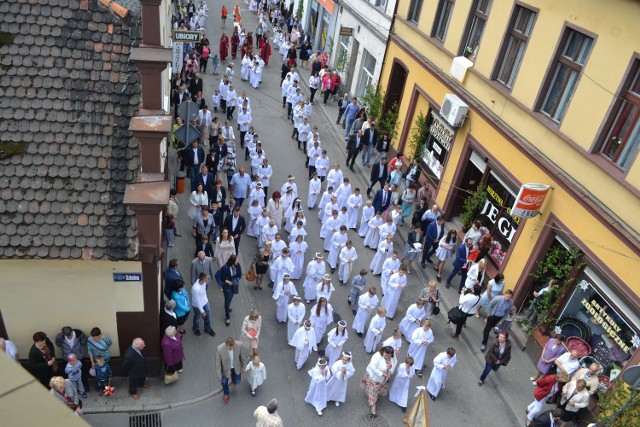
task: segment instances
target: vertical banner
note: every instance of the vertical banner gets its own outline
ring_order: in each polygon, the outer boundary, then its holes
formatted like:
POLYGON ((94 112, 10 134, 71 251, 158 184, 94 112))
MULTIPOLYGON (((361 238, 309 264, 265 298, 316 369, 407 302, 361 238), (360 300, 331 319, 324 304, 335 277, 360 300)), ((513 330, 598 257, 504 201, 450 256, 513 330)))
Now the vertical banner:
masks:
POLYGON ((180 73, 182 69, 183 63, 184 43, 180 42, 173 42, 172 65, 173 73, 180 73))
POLYGON ((531 218, 537 215, 551 187, 547 185, 534 183, 522 184, 510 213, 512 216, 524 218, 531 218))

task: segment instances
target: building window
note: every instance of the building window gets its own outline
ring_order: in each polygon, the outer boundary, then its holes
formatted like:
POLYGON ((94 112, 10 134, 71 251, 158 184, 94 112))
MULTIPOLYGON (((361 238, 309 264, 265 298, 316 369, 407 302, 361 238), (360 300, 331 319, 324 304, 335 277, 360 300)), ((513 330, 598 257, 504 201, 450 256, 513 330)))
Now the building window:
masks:
POLYGON ((544 85, 539 110, 554 121, 559 123, 563 119, 585 63, 593 44, 593 39, 571 28, 566 28, 550 72, 544 85))
POLYGON ((495 79, 510 89, 512 88, 526 49, 533 29, 533 24, 536 18, 536 12, 517 5, 511 16, 511 22, 509 26, 509 31, 500 51, 500 58, 497 64, 494 79, 495 79))
POLYGON ((361 69, 356 92, 356 96, 362 96, 364 93, 367 86, 374 84, 374 76, 376 64, 375 58, 364 48, 361 63, 361 69))
POLYGON ((453 0, 440 0, 438 7, 434 24, 432 36, 443 42, 445 38, 451 16, 453 8, 453 0))
POLYGON ((603 136, 600 152, 611 161, 623 169, 627 169, 633 161, 637 153, 640 146, 640 59, 636 59, 628 76, 622 92, 618 98, 609 121, 610 124, 606 127, 603 136))
POLYGON ((387 3, 387 0, 373 0, 374 5, 377 7, 385 8, 387 3))
POLYGON ((465 31, 464 43, 461 47, 460 55, 463 55, 474 62, 477 55, 479 46, 487 20, 491 5, 491 0, 475 0, 465 31))
POLYGON ((422 4, 422 0, 411 0, 407 17, 408 20, 414 22, 418 22, 421 11, 422 4))

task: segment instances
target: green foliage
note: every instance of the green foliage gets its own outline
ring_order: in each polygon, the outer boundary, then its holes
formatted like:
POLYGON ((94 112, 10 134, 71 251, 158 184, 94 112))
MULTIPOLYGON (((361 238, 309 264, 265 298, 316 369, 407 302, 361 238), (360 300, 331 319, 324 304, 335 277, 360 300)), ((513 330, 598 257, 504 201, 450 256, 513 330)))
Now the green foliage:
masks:
POLYGON ((410 131, 410 137, 409 141, 410 153, 411 159, 418 158, 422 157, 422 152, 423 146, 427 139, 429 134, 429 130, 427 117, 420 111, 413 126, 410 131))
POLYGON ((24 143, 12 142, 0 141, 0 160, 6 159, 11 157, 15 155, 24 155, 27 151, 27 145, 24 143))
POLYGON ((463 204, 463 210, 460 216, 463 224, 463 230, 468 230, 476 219, 479 211, 484 204, 487 198, 486 185, 484 184, 480 184, 475 191, 467 196, 463 204))
POLYGON ((359 99, 362 106, 365 110, 367 114, 377 125, 381 132, 388 132, 391 142, 397 134, 399 119, 399 107, 396 101, 389 108, 385 110, 386 93, 381 90, 379 86, 367 85, 364 93, 359 99))
POLYGON ((348 63, 349 61, 349 57, 348 53, 346 49, 341 49, 339 54, 336 60, 334 67, 337 71, 341 73, 345 71, 348 63))
POLYGON ((640 417, 640 396, 637 394, 632 398, 633 391, 619 377, 606 392, 599 391, 599 402, 598 400, 599 412, 597 419, 600 425, 610 427, 634 427, 638 425, 638 420, 640 417), (628 405, 616 419, 615 415, 626 404, 628 405))
POLYGON ((299 21, 301 20, 303 15, 304 9, 304 0, 298 0, 298 5, 297 9, 295 13, 295 18, 299 21))

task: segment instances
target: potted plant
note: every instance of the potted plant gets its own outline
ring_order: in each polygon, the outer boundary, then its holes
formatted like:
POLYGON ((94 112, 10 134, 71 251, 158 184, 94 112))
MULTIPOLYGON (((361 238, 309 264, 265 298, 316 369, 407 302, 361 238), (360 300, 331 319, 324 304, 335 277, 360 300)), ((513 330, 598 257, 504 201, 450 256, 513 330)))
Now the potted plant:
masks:
POLYGON ((468 195, 463 204, 463 210, 460 216, 462 223, 462 230, 466 233, 477 218, 477 214, 485 203, 487 197, 486 186, 485 184, 480 184, 476 189, 468 195))

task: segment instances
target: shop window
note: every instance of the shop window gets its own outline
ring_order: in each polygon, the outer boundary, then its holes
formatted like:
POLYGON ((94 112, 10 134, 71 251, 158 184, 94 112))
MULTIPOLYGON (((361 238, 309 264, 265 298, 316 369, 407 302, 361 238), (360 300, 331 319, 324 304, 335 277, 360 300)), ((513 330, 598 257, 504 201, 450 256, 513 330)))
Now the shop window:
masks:
POLYGON ((375 58, 365 49, 363 49, 363 53, 361 61, 361 69, 356 92, 356 96, 362 96, 364 93, 367 86, 374 84, 374 77, 376 62, 375 58))
POLYGON ((624 169, 628 168, 636 157, 640 143, 640 59, 636 59, 627 78, 622 92, 616 101, 609 123, 606 127, 601 144, 600 152, 612 162, 624 169))
POLYGON ((517 4, 512 15, 509 29, 506 37, 503 43, 497 65, 494 71, 494 79, 511 89, 520 67, 534 24, 536 13, 517 4))
POLYGON ((464 43, 461 46, 459 54, 463 55, 474 62, 478 52, 479 46, 488 17, 491 5, 491 0, 475 0, 469 17, 467 21, 467 25, 465 31, 464 43))
POLYGON ((593 278, 594 274, 588 267, 577 280, 576 286, 561 312, 556 328, 567 336, 578 336, 588 343, 592 349, 591 357, 595 358, 605 370, 605 374, 612 376, 624 366, 632 355, 640 346, 640 339, 636 330, 621 316, 620 312, 628 310, 623 307, 617 307, 604 296, 611 296, 607 289, 599 289, 599 285, 593 278))
POLYGON ((441 179, 446 158, 451 147, 454 135, 453 129, 439 115, 432 111, 428 118, 428 122, 429 133, 422 150, 422 159, 427 167, 427 172, 429 176, 434 183, 438 183, 441 179))
POLYGON ((408 13, 407 16, 407 20, 413 22, 418 22, 421 11, 422 4, 423 0, 411 0, 408 13))
POLYGON ((490 257, 499 268, 502 264, 515 235, 521 219, 510 215, 511 209, 515 201, 516 193, 493 171, 489 172, 486 183, 487 198, 478 216, 484 227, 487 228, 492 237, 492 241, 491 248, 489 252, 490 257))
POLYGON ((441 41, 444 42, 446 35, 452 12, 453 8, 453 0, 440 0, 439 3, 433 28, 432 36, 441 41))
POLYGON ((593 44, 594 39, 571 28, 566 28, 548 76, 542 91, 538 108, 541 112, 557 123, 561 122, 566 112, 584 66, 593 44))

